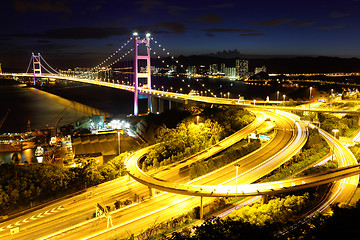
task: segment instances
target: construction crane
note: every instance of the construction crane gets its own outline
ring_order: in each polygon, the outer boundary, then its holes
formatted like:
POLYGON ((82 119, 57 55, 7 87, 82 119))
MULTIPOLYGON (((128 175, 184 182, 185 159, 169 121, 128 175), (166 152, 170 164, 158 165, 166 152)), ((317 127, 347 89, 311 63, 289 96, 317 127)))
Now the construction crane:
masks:
POLYGON ((0 130, 7 117, 10 111, 10 109, 8 109, 8 110, 3 118, 1 119, 0 124, 0 130))

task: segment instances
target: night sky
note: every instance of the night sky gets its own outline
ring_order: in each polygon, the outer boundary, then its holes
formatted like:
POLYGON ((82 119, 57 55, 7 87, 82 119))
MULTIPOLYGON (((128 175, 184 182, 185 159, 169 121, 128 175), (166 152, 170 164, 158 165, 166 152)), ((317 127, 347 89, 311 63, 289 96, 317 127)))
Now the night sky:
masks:
POLYGON ((20 71, 25 71, 32 52, 40 52, 51 65, 58 68, 79 66, 84 67, 93 67, 118 48, 137 31, 141 33, 149 32, 172 53, 176 56, 181 54, 185 55, 198 54, 237 49, 240 53, 259 55, 282 55, 360 57, 360 0, 327 0, 247 1, 209 0, 192 1, 138 0, 131 1, 111 0, 6 0, 1 2, 0 61, 3 68, 16 68, 20 71))

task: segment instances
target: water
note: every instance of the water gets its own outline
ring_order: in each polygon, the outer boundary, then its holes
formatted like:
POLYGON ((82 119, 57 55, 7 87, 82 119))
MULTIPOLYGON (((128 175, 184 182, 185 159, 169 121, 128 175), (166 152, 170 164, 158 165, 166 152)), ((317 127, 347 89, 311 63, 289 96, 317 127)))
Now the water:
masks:
MULTIPOLYGON (((59 126, 74 122, 84 115, 101 114, 108 116, 119 114, 126 114, 131 113, 132 109, 131 105, 133 98, 133 94, 113 89, 86 85, 76 87, 53 90, 54 92, 58 91, 60 95, 67 97, 68 99, 31 87, 27 87, 22 84, 14 85, 12 81, 0 79, 0 121, 5 115, 9 108, 11 110, 0 129, 0 133, 15 132, 26 132, 28 120, 32 129, 39 129, 51 126, 55 126, 57 122, 59 126)), ((30 149, 19 152, 23 163, 26 159, 29 162, 34 155, 34 149, 30 149)), ((11 161, 12 152, 0 152, 0 162, 7 162, 11 161)))
MULTIPOLYGON (((75 121, 84 115, 99 114, 104 114, 110 116, 133 113, 133 93, 110 88, 91 85, 70 86, 59 88, 52 88, 45 91, 23 85, 10 85, 11 81, 7 80, 0 80, 0 121, 10 108, 10 112, 4 123, 0 128, 0 133, 11 132, 22 132, 26 131, 26 127, 29 119, 32 128, 38 129, 56 125, 57 121, 59 126, 67 124, 75 121)), ((183 78, 153 77, 152 84, 158 89, 166 89, 180 92, 187 93, 192 89, 205 92, 209 87, 217 95, 230 92, 230 98, 236 98, 240 95, 247 99, 260 98, 265 100, 268 95, 271 100, 276 100, 276 92, 279 88, 268 86, 250 85, 237 81, 230 81, 226 79, 198 79, 198 80, 183 78)), ((291 88, 280 89, 281 93, 291 97, 291 93, 302 92, 307 96, 309 92, 305 88, 299 91, 295 91, 291 88)), ((21 152, 23 161, 31 159, 34 153, 33 149, 21 152)), ((0 161, 10 161, 12 153, 0 153, 0 161)), ((143 100, 139 112, 146 112, 146 100, 143 100)))

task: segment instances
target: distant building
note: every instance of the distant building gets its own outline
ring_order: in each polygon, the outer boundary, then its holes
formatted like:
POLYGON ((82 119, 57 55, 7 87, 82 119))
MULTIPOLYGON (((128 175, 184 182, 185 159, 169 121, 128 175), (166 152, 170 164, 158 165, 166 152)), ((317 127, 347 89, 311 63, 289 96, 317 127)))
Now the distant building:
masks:
POLYGON ((242 79, 249 75, 248 70, 248 60, 236 59, 236 77, 239 77, 237 78, 242 79))
POLYGON ((211 75, 213 75, 218 74, 218 65, 216 64, 211 64, 209 70, 211 75))
POLYGON ((186 70, 186 73, 189 75, 195 75, 197 73, 196 68, 196 66, 188 66, 186 70))
POLYGON ((255 70, 255 74, 257 74, 261 72, 265 72, 266 74, 266 67, 264 65, 261 67, 256 67, 255 70))
POLYGON ((226 67, 225 70, 225 77, 229 77, 234 78, 236 77, 236 68, 234 67, 226 67))
POLYGON ((221 73, 225 73, 225 71, 226 65, 223 63, 221 63, 220 66, 220 71, 221 73))

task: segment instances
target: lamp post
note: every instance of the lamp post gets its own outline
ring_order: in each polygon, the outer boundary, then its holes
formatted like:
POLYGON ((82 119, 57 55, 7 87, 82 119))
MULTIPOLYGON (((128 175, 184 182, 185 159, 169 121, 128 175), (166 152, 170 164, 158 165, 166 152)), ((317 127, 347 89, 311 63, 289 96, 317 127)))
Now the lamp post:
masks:
MULTIPOLYGON (((337 129, 333 129, 332 132, 334 133, 334 137, 336 140, 336 133, 340 131, 337 129)), ((335 143, 333 143, 333 148, 332 161, 334 156, 335 143)))
POLYGON ((277 91, 277 101, 279 101, 279 91, 277 91))
POLYGON ((286 96, 284 93, 283 98, 283 104, 285 107, 285 102, 286 96))
MULTIPOLYGON (((235 203, 237 199, 237 185, 238 173, 238 169, 240 165, 238 164, 235 165, 236 169, 236 184, 235 182, 236 187, 235 198, 235 203)), ((236 203, 235 205, 235 211, 236 209, 236 203)))
POLYGON ((331 103, 333 95, 333 89, 331 89, 331 94, 329 99, 330 107, 331 109, 331 103))
POLYGON ((197 118, 197 126, 199 123, 199 116, 195 117, 197 118))
POLYGON ((117 131, 118 135, 118 146, 119 156, 121 152, 121 146, 120 148, 121 144, 120 146, 121 141, 120 143, 121 138, 121 134, 123 130, 119 130, 117 131))

